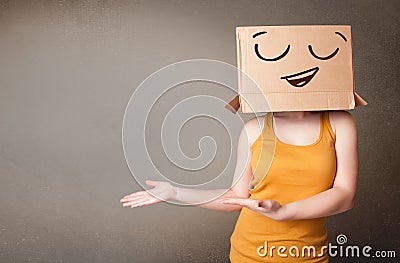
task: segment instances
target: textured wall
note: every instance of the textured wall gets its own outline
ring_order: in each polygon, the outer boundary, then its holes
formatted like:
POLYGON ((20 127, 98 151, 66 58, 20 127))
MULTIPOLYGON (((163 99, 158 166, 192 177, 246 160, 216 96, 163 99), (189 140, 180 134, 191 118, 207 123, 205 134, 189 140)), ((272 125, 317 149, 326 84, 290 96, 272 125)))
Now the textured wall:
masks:
MULTIPOLYGON (((399 121, 398 116, 399 108, 399 1, 286 1, 61 1, 0 1, 0 262, 228 262, 229 239, 238 214, 212 211, 199 208, 161 204, 135 209, 123 209, 118 201, 122 196, 140 189, 127 168, 122 151, 121 126, 125 107, 135 87, 152 72, 170 63, 193 58, 210 58, 236 64, 236 52, 234 31, 236 26, 257 25, 325 24, 352 24, 356 91, 369 102, 369 106, 353 111, 359 130, 360 177, 357 201, 354 209, 346 213, 328 218, 329 239, 334 241, 338 233, 346 233, 350 243, 363 245, 369 244, 378 249, 398 249, 399 243, 399 121)), ((336 258, 331 262, 354 262, 354 259, 336 258)))

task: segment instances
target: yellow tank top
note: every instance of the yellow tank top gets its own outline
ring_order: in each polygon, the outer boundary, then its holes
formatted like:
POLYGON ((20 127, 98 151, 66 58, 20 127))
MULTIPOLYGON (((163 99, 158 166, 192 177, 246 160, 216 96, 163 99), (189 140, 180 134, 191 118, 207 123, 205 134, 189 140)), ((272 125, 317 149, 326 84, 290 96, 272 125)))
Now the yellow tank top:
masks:
MULTIPOLYGON (((254 176, 252 183, 254 188, 250 190, 250 198, 263 200, 270 199, 275 200, 282 204, 288 203, 315 195, 332 187, 336 172, 335 135, 330 125, 328 111, 320 112, 320 131, 318 139, 310 145, 298 146, 281 142, 275 135, 272 124, 272 112, 265 115, 263 131, 251 147, 252 156, 251 165, 254 176)), ((327 250, 322 247, 327 245, 326 217, 321 218, 302 220, 292 220, 279 222, 243 207, 231 237, 230 259, 232 263, 259 262, 328 262, 327 250)))

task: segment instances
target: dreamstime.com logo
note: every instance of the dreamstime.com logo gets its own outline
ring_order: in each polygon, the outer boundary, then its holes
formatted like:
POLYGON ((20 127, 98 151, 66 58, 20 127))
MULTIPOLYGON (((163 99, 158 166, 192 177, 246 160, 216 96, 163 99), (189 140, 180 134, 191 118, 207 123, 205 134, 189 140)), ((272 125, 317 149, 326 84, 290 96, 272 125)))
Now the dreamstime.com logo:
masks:
POLYGON ((304 246, 300 247, 296 246, 292 246, 288 247, 284 246, 269 246, 267 241, 262 245, 257 248, 257 252, 258 256, 263 257, 284 257, 282 258, 293 257, 297 258, 300 257, 311 257, 315 258, 320 257, 327 255, 330 257, 349 257, 358 258, 362 257, 369 258, 396 258, 396 251, 392 250, 374 250, 371 246, 367 245, 363 246, 355 245, 347 245, 347 236, 343 234, 339 234, 336 239, 336 244, 334 245, 328 242, 328 246, 322 246, 321 248, 317 248, 311 245, 309 246, 304 246))

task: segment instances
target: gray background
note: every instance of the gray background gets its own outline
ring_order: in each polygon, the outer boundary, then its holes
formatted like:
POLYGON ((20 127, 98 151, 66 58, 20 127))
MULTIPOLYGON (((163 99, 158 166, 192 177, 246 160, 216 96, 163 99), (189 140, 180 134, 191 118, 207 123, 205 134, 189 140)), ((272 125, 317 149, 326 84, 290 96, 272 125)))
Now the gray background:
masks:
MULTIPOLYGON (((369 106, 353 110, 359 129, 360 175, 357 200, 354 209, 346 213, 328 218, 329 239, 334 242, 337 234, 344 233, 352 244, 370 245, 377 249, 396 250, 399 246, 399 121, 398 117, 399 107, 399 1, 362 1, 0 1, 0 262, 228 262, 229 241, 238 213, 217 212, 195 207, 182 207, 163 203, 137 209, 121 208, 119 200, 122 196, 140 189, 127 168, 122 151, 121 128, 124 110, 130 96, 139 83, 154 71, 173 62, 195 58, 210 58, 236 65, 235 27, 251 25, 330 24, 352 24, 356 91, 369 102, 369 106)), ((375 260, 335 258, 331 262, 375 262, 375 260)), ((214 92, 210 84, 202 89, 203 93, 214 92)), ((225 99, 232 97, 232 93, 220 92, 225 99)))

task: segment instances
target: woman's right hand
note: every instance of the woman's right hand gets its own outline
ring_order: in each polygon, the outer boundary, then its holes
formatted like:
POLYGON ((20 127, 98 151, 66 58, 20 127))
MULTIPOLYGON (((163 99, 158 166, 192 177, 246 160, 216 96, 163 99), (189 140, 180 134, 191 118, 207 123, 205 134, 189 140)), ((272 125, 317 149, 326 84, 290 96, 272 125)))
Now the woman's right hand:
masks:
POLYGON ((143 206, 157 203, 170 200, 175 198, 177 193, 176 188, 171 185, 171 184, 167 182, 158 181, 154 181, 146 180, 146 184, 150 186, 154 186, 154 188, 150 190, 146 191, 141 191, 137 192, 127 195, 120 200, 124 207, 130 206, 131 208, 143 206))

